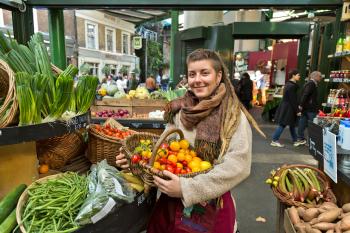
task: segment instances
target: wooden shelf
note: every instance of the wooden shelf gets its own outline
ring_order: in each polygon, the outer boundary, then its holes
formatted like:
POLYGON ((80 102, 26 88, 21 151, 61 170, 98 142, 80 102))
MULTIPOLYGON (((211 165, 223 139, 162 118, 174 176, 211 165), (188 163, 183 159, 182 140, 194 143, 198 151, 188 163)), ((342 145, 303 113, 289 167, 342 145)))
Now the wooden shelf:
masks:
POLYGON ((0 146, 4 145, 8 145, 41 140, 57 136, 61 136, 65 134, 73 132, 79 129, 84 128, 89 124, 90 116, 90 112, 81 115, 73 118, 66 122, 64 121, 57 121, 33 125, 23 126, 16 126, 12 127, 0 128, 0 146))

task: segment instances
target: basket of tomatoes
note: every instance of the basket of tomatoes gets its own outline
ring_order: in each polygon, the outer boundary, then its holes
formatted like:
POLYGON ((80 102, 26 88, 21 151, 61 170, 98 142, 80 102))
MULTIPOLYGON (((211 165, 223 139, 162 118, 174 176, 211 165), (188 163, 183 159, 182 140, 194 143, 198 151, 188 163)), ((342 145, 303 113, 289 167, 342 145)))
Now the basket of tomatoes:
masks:
POLYGON ((124 127, 116 121, 110 117, 103 125, 95 124, 91 124, 89 127, 89 133, 88 131, 89 136, 88 151, 87 156, 91 163, 96 163, 106 159, 109 165, 114 166, 116 161, 115 157, 119 150, 122 145, 122 141, 127 137, 135 133, 135 131, 129 129, 124 127))
POLYGON ((134 174, 140 176, 146 185, 151 186, 155 186, 153 179, 154 175, 167 179, 162 172, 165 170, 169 171, 181 177, 193 177, 199 174, 207 173, 208 171, 212 169, 212 165, 209 161, 205 161, 200 158, 190 145, 190 143, 185 139, 182 130, 175 128, 165 131, 159 138, 159 136, 146 133, 137 133, 130 136, 124 141, 123 146, 130 164, 131 169, 134 174), (167 139, 174 134, 178 134, 179 139, 167 139))

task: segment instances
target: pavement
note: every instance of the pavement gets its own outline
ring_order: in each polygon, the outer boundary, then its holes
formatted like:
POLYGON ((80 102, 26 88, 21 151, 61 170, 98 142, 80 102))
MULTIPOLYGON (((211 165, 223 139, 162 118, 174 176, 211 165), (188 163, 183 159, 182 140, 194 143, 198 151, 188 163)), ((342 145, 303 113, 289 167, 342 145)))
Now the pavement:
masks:
POLYGON ((250 176, 240 184, 231 190, 236 202, 237 210, 237 220, 240 233, 272 233, 276 232, 277 209, 277 201, 268 185, 265 184, 265 180, 269 175, 270 171, 277 168, 283 164, 288 163, 288 164, 299 163, 313 165, 317 165, 317 162, 308 152, 307 146, 294 147, 292 143, 288 128, 286 128, 281 137, 280 142, 285 145, 284 149, 270 146, 271 138, 276 126, 275 124, 261 120, 262 107, 256 107, 250 111, 267 137, 266 140, 253 129, 253 142, 252 167, 250 176), (263 217, 267 222, 260 222, 256 221, 256 217, 263 217))

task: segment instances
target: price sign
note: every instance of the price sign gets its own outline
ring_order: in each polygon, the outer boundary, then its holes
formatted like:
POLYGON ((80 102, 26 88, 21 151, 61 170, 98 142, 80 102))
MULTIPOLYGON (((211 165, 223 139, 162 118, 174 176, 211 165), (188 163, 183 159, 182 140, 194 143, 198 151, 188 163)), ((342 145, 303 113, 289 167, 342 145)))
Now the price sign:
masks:
POLYGON ((142 48, 142 37, 140 36, 136 36, 134 37, 133 38, 133 45, 134 49, 135 49, 137 50, 142 48))
POLYGON ((324 171, 336 184, 337 182, 337 152, 336 135, 331 132, 327 129, 323 129, 323 149, 324 153, 323 158, 324 156, 324 171))

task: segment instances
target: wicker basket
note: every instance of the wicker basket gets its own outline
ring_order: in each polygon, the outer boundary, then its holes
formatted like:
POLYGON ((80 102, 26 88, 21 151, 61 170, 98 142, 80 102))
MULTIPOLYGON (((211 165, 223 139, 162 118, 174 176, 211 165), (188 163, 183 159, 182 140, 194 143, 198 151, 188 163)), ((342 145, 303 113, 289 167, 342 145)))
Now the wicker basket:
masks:
POLYGON ((45 140, 37 141, 36 147, 37 149, 37 153, 40 164, 47 164, 50 168, 55 169, 59 169, 63 168, 67 161, 71 159, 84 153, 85 147, 83 136, 80 133, 76 132, 70 134, 66 134, 62 136, 50 138, 45 140))
POLYGON ((4 98, 4 101, 2 105, 0 105, 0 128, 6 127, 7 126, 16 123, 17 119, 18 107, 18 103, 16 98, 15 81, 15 77, 14 73, 7 63, 4 61, 0 59, 0 98, 4 98))
MULTIPOLYGON (((109 165, 116 166, 116 156, 120 149, 122 145, 122 140, 106 135, 100 132, 95 129, 95 125, 91 124, 89 128, 89 137, 88 150, 87 157, 91 163, 96 163, 106 159, 109 165)), ((125 128, 121 124, 114 120, 115 119, 109 118, 103 125, 109 124, 111 127, 120 129, 125 128)))
POLYGON ((24 207, 28 199, 28 190, 29 190, 37 183, 43 183, 50 179, 54 179, 59 177, 63 175, 63 173, 53 175, 44 177, 44 178, 39 179, 27 187, 26 189, 21 195, 18 201, 16 208, 16 219, 22 233, 27 233, 27 232, 22 223, 22 216, 24 209, 24 207))
MULTIPOLYGON (((153 180, 153 175, 158 176, 164 179, 168 179, 163 173, 163 172, 153 167, 153 165, 156 159, 156 155, 159 148, 164 141, 166 141, 169 136, 175 133, 180 136, 180 140, 184 139, 184 135, 182 131, 176 128, 171 129, 167 130, 160 136, 154 134, 146 133, 138 133, 127 137, 123 144, 123 148, 126 153, 132 171, 135 175, 139 175, 144 182, 146 186, 145 185, 145 190, 148 190, 148 186, 156 187, 153 180), (141 139, 147 140, 148 138, 152 142, 153 146, 152 153, 151 157, 148 163, 141 161, 136 164, 132 164, 130 161, 133 154, 135 148, 138 146, 141 139)), ((197 175, 206 173, 211 170, 209 168, 208 170, 190 173, 188 174, 177 174, 178 176, 183 177, 193 177, 197 175)))
MULTIPOLYGON (((278 169, 275 175, 276 176, 280 176, 285 169, 298 168, 307 168, 311 169, 317 173, 317 177, 320 182, 322 182, 323 190, 324 190, 322 194, 324 199, 325 200, 331 202, 336 203, 336 198, 330 187, 330 185, 329 178, 320 170, 312 166, 301 164, 295 164, 291 165, 285 165, 278 169)), ((298 201, 296 201, 289 195, 281 191, 277 185, 277 187, 271 186, 272 190, 274 194, 281 202, 286 204, 290 206, 304 207, 309 208, 317 207, 322 204, 316 204, 306 203, 298 201)))

